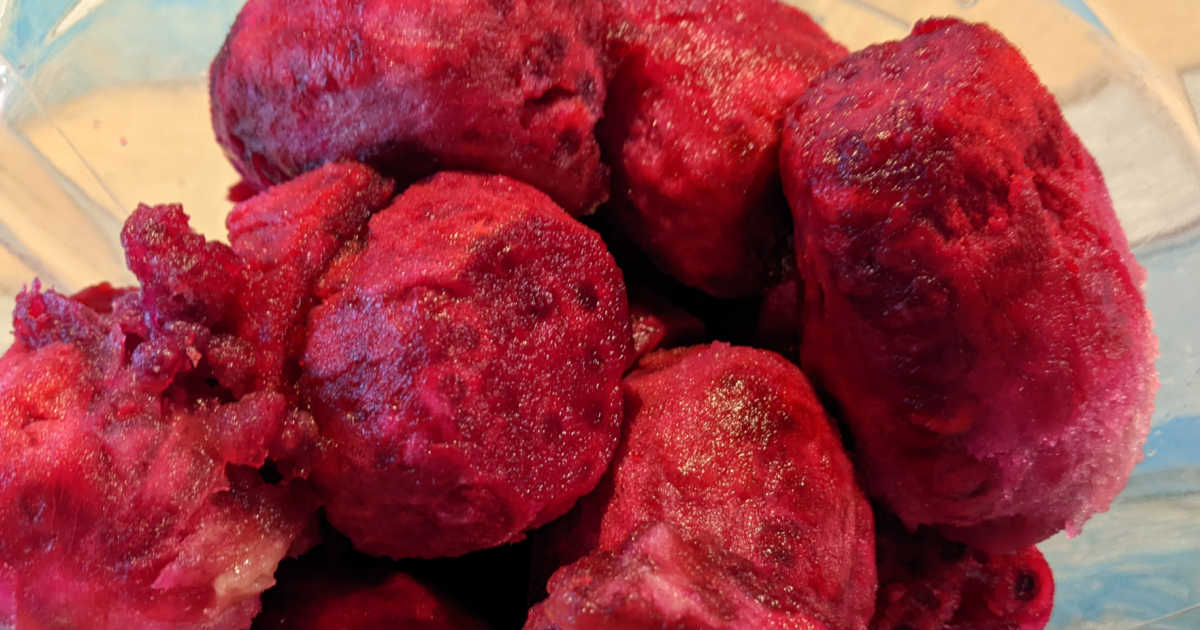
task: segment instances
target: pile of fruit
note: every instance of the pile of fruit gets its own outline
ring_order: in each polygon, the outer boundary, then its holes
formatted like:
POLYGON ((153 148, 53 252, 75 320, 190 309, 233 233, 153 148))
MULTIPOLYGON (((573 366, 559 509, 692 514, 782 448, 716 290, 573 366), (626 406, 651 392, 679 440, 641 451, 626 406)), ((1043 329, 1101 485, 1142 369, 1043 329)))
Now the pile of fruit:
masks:
POLYGON ((1108 508, 1140 457, 1156 387, 1154 341, 1135 263, 1097 167, 1018 51, 990 27, 945 18, 920 22, 908 38, 850 53, 801 11, 771 0, 249 0, 211 67, 212 119, 217 138, 244 179, 228 219, 228 246, 193 233, 180 206, 140 206, 127 220, 121 240, 140 287, 95 286, 70 296, 32 284, 16 301, 13 345, 0 359, 0 626, 25 630, 76 629, 415 628, 855 630, 1031 630, 1047 625, 1054 581, 1035 544, 1108 508))

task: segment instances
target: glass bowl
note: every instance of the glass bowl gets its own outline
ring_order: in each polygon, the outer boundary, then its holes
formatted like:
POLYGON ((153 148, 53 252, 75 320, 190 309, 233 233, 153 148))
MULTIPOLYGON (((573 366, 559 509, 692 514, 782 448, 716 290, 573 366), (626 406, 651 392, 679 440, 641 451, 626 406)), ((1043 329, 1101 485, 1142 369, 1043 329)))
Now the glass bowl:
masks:
MULTIPOLYGON (((793 0, 851 49, 904 36, 915 20, 932 15, 955 15, 992 24, 1022 49, 1104 171, 1118 214, 1149 277, 1146 290, 1161 348, 1159 367, 1162 384, 1145 459, 1109 512, 1095 517, 1073 541, 1060 535, 1040 545, 1056 572, 1057 594, 1052 629, 1200 629, 1200 428, 1200 115, 1200 1, 1159 0, 1149 3, 1110 0, 793 0)), ((209 122, 205 72, 243 0, 0 0, 0 320, 9 321, 13 296, 33 278, 68 292, 102 280, 132 283, 117 240, 122 220, 139 203, 182 202, 197 230, 223 240, 228 188, 238 180, 213 139, 209 122)), ((10 343, 9 326, 0 326, 0 348, 10 343)))

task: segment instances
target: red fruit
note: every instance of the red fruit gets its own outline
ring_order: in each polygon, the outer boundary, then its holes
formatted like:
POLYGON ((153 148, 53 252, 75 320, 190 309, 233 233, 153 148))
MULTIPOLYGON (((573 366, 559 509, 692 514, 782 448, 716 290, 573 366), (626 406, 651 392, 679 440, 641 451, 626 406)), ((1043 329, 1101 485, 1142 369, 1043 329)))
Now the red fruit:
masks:
POLYGON ((240 337, 252 342, 256 354, 257 388, 289 389, 299 375, 298 362, 303 351, 308 313, 316 303, 316 283, 340 253, 360 247, 369 217, 389 203, 394 184, 363 165, 335 162, 270 189, 236 206, 226 219, 230 242, 245 266, 247 280, 238 297, 240 310, 236 328, 240 337))
POLYGON ((230 187, 226 196, 228 200, 234 203, 240 203, 249 199, 254 196, 258 192, 254 186, 240 179, 237 183, 230 187))
POLYGON ((622 0, 623 13, 616 38, 622 59, 613 83, 599 137, 613 164, 616 219, 626 232, 662 269, 685 284, 724 298, 756 295, 768 286, 769 276, 785 257, 790 220, 779 186, 778 161, 781 122, 787 107, 802 94, 809 81, 846 54, 845 48, 830 39, 805 13, 774 0, 622 0))
POLYGON ((20 294, 14 318, 15 344, 0 360, 0 625, 24 628, 246 629, 259 607, 259 594, 271 584, 274 569, 307 523, 314 507, 300 487, 266 485, 255 470, 279 449, 279 438, 294 421, 281 394, 257 391, 234 401, 208 381, 215 367, 207 349, 224 334, 207 327, 230 309, 237 278, 233 253, 190 232, 178 207, 141 208, 129 219, 123 234, 132 268, 146 282, 140 293, 95 286, 75 300, 36 287, 20 294))
POLYGON ((428 2, 424 0, 343 0, 297 3, 284 0, 250 0, 243 8, 211 69, 212 120, 218 140, 244 179, 260 190, 333 160, 360 160, 406 183, 445 169, 463 169, 504 174, 537 186, 574 214, 587 214, 607 198, 607 175, 593 131, 605 101, 605 79, 600 51, 601 3, 594 0, 428 2))
POLYGON ((1096 164, 1064 121, 1055 102, 1014 47, 986 26, 938 20, 919 23, 909 38, 858 51, 819 78, 791 112, 782 153, 785 186, 795 214, 798 266, 803 285, 803 365, 840 403, 857 446, 856 456, 869 490, 911 527, 934 524, 948 537, 991 552, 1017 551, 1064 529, 1076 533, 1091 514, 1106 510, 1140 457, 1156 389, 1154 336, 1140 289, 1144 273, 1132 257, 1096 164))
POLYGON ((872 630, 1042 630, 1048 624, 1053 607, 1054 583, 1050 567, 1034 546, 1010 554, 989 554, 943 538, 931 529, 923 528, 913 535, 892 517, 879 518, 876 541, 880 587, 872 630))
POLYGON ((621 421, 620 377, 631 355, 629 316, 622 276, 597 234, 575 221, 538 191, 505 177, 446 173, 414 186, 372 219, 365 251, 339 271, 345 283, 311 313, 303 381, 327 446, 313 475, 325 496, 329 521, 365 552, 396 557, 449 557, 518 540, 524 532, 561 515, 601 478, 615 449, 621 421))
POLYGON ((754 333, 754 346, 774 351, 798 363, 800 355, 800 321, 802 290, 800 283, 794 275, 767 289, 759 306, 759 311, 754 333))
POLYGON ((703 322, 685 310, 673 304, 647 287, 640 287, 629 291, 631 322, 635 360, 656 349, 673 347, 699 341, 705 336, 705 326, 703 322))
MULTIPOLYGON (((598 549, 577 565, 561 570, 551 582, 544 614, 564 628, 576 628, 568 611, 601 604, 576 582, 582 576, 616 569, 598 567, 614 563, 639 574, 661 564, 676 549, 689 548, 696 558, 674 558, 678 571, 693 584, 740 584, 741 593, 727 595, 740 606, 765 606, 766 610, 736 612, 739 618, 755 619, 778 612, 812 617, 832 629, 866 628, 874 602, 875 580, 872 517, 837 435, 800 370, 774 353, 719 344, 652 353, 626 380, 627 429, 609 477, 568 516, 570 527, 551 527, 551 551, 566 562, 598 549), (630 543, 642 527, 665 526, 678 541, 669 543, 655 535, 645 543, 630 543), (626 545, 651 547, 660 551, 621 551, 626 545), (720 550, 719 559, 706 550, 720 550)), ((636 614, 670 624, 677 614, 652 594, 623 590, 630 597, 647 597, 646 609, 636 614)))
POLYGON ((487 626, 463 612, 451 601, 405 574, 378 575, 374 572, 351 572, 347 570, 293 570, 285 572, 281 570, 279 585, 264 595, 264 612, 255 621, 254 630, 380 630, 392 628, 407 630, 485 630, 487 626))
POLYGON ((141 283, 143 307, 155 325, 174 320, 182 320, 211 326, 226 320, 236 300, 236 293, 242 282, 240 261, 229 247, 220 243, 207 241, 204 237, 191 231, 181 205, 146 206, 142 204, 123 226, 121 238, 129 268, 141 283))
POLYGON ((765 604, 755 597, 772 589, 771 585, 761 583, 750 563, 722 549, 720 545, 684 541, 666 524, 645 526, 635 533, 627 544, 617 552, 598 551, 555 574, 548 587, 554 596, 531 610, 524 630, 655 630, 663 628, 685 628, 689 630, 827 630, 825 626, 805 612, 786 605, 765 604))
POLYGON ((83 289, 70 297, 72 301, 82 304, 91 310, 101 314, 110 314, 113 310, 113 304, 117 299, 127 295, 137 293, 137 289, 126 287, 120 288, 114 287, 106 281, 83 289))

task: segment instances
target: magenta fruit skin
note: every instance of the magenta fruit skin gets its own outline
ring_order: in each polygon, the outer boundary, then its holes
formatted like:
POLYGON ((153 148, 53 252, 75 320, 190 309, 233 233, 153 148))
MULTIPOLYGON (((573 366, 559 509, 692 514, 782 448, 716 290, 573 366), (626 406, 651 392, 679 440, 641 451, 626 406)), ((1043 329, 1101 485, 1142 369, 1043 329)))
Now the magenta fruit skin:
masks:
POLYGON ((362 254, 335 267, 339 280, 323 280, 330 292, 311 315, 300 388, 321 428, 324 447, 313 471, 331 523, 367 553, 397 557, 449 557, 520 540, 525 532, 563 514, 601 479, 616 447, 622 418, 620 379, 632 356, 630 320, 623 277, 599 236, 533 188, 506 177, 443 172, 408 189, 371 220, 362 254))
POLYGON ((933 525, 948 537, 991 552, 1018 551, 1063 530, 1076 534, 1091 515, 1107 509, 1140 459, 1158 383, 1153 363, 1158 350, 1141 290, 1145 272, 1134 260, 1096 163, 1064 121, 1056 103, 1015 48, 989 27, 944 19, 919 23, 909 38, 858 51, 817 79, 789 115, 782 153, 784 183, 794 214, 799 279, 804 286, 802 360, 807 372, 837 400, 856 445, 856 461, 868 490, 911 527, 933 525))
POLYGON ((450 3, 421 0, 343 0, 299 3, 286 0, 251 0, 244 5, 209 71, 213 129, 228 158, 250 186, 260 190, 334 160, 362 161, 404 186, 438 171, 455 169, 504 174, 538 187, 574 215, 588 214, 608 198, 608 170, 602 163, 594 128, 604 109, 607 72, 602 36, 606 21, 604 3, 598 0, 458 0, 450 3))

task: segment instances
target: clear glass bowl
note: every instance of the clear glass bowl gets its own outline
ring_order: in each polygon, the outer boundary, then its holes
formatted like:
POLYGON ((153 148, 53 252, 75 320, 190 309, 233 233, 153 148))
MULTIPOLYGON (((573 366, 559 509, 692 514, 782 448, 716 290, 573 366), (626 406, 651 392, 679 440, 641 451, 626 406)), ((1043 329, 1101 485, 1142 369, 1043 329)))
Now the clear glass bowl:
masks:
MULTIPOLYGON (((1040 545, 1054 568, 1059 589, 1051 628, 1200 629, 1200 300, 1200 36, 1200 1, 1060 0, 791 0, 810 12, 836 37, 852 48, 903 36, 920 17, 952 14, 992 24, 1021 47, 1103 169, 1118 212, 1149 278, 1146 290, 1161 345, 1161 391, 1144 461, 1109 512, 1093 518, 1075 540, 1056 537, 1040 545)), ((213 140, 209 124, 205 72, 242 0, 0 0, 0 320, 7 322, 15 293, 33 278, 69 291, 102 280, 133 282, 123 263, 118 237, 122 219, 140 202, 182 202, 198 228, 213 238, 223 238, 227 188, 238 180, 213 140)), ((8 326, 0 327, 0 348, 9 344, 8 326)))

